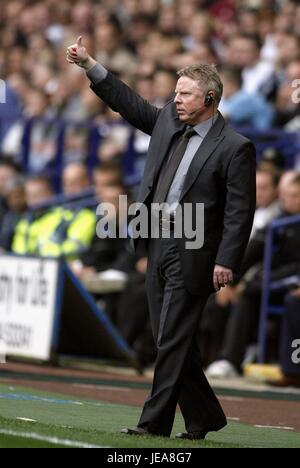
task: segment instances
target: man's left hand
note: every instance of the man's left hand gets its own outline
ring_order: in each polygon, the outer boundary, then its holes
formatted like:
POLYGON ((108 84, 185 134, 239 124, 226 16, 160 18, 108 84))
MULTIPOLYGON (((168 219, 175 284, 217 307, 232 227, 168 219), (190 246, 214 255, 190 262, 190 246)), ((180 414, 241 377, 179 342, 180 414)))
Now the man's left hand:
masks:
POLYGON ((214 278, 213 278, 215 290, 218 292, 220 289, 226 286, 231 284, 233 281, 233 271, 220 265, 216 265, 214 271, 214 278))

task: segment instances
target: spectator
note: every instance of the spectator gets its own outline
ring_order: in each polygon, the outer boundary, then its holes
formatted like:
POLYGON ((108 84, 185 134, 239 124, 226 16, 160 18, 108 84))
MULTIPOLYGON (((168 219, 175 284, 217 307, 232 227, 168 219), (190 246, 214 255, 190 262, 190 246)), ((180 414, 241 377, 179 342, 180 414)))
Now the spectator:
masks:
MULTIPOLYGON (((138 13, 133 15, 130 22, 130 28, 127 33, 127 43, 131 51, 136 54, 137 50, 139 44, 144 42, 153 29, 155 24, 155 20, 150 16, 144 13, 138 13)), ((170 32, 168 31, 164 31, 164 27, 160 28, 163 32, 170 32)), ((160 17, 160 22, 162 21, 162 17, 160 17)), ((166 28, 169 29, 169 25, 167 25, 166 28)))
POLYGON ((237 17, 239 25, 241 30, 244 34, 257 35, 259 34, 259 23, 260 25, 259 11, 256 9, 248 7, 243 7, 238 11, 238 15, 237 17))
POLYGON ((294 109, 291 108, 291 103, 289 103, 289 110, 292 114, 292 119, 286 124, 285 129, 290 132, 295 132, 299 131, 300 127, 299 107, 300 95, 299 88, 300 90, 300 84, 299 80, 300 74, 300 59, 298 59, 290 62, 286 68, 285 78, 286 82, 292 85, 294 94, 292 95, 293 99, 294 109), (293 87, 297 85, 297 88, 293 87))
POLYGON ((286 163, 285 159, 282 153, 278 150, 276 148, 270 147, 271 148, 267 148, 262 152, 261 159, 259 166, 260 169, 270 171, 279 175, 283 175, 286 163))
MULTIPOLYGON (((42 256, 58 257, 62 256, 70 260, 77 258, 88 250, 90 246, 95 233, 96 225, 96 217, 94 211, 89 208, 82 208, 80 200, 71 207, 61 208, 56 209, 57 219, 61 219, 60 223, 57 227, 53 235, 49 237, 48 241, 45 240, 43 247, 39 253, 42 256)), ((80 195, 89 188, 90 184, 86 167, 81 164, 74 163, 65 167, 63 174, 63 187, 64 193, 67 197, 71 196, 80 195)))
POLYGON ((299 176, 299 172, 295 170, 289 170, 291 171, 286 171, 282 176, 279 185, 279 197, 282 204, 284 204, 285 195, 291 182, 299 176))
POLYGON ((53 229, 57 227, 57 217, 53 215, 53 211, 43 207, 43 205, 50 201, 53 196, 53 189, 47 178, 34 177, 28 179, 25 184, 26 204, 32 211, 24 216, 17 225, 12 244, 12 252, 21 255, 36 255, 39 249, 39 245, 43 243, 48 236, 52 234, 53 229))
POLYGON ((272 77, 274 73, 274 66, 270 63, 261 60, 261 51, 262 45, 258 36, 245 34, 239 34, 229 39, 227 44, 226 59, 226 63, 232 66, 237 67, 242 71, 242 90, 249 94, 258 94, 272 77))
MULTIPOLYGON (((217 359, 221 350, 221 345, 224 339, 224 332, 230 313, 231 307, 235 305, 239 288, 238 284, 232 286, 228 286, 215 295, 211 297, 204 311, 201 323, 199 342, 202 348, 202 353, 206 366, 217 359)), ((256 238, 257 233, 266 228, 273 219, 279 216, 281 212, 278 196, 278 187, 280 176, 273 170, 258 169, 257 174, 257 207, 254 219, 253 228, 251 235, 251 239, 256 238)))
POLYGON ((12 252, 21 255, 30 255, 55 258, 64 257, 71 259, 75 258, 89 247, 94 233, 96 221, 95 215, 89 210, 73 211, 50 205, 53 198, 53 191, 48 179, 40 177, 36 177, 28 180, 26 184, 26 196, 27 204, 31 211, 21 219, 17 226, 12 245, 12 252))
POLYGON ((3 157, 0 157, 0 224, 4 223, 3 222, 3 218, 7 211, 6 192, 6 184, 17 176, 17 168, 12 162, 8 160, 3 157))
POLYGON ((77 264, 77 274, 81 277, 87 274, 93 274, 113 268, 114 263, 116 262, 127 244, 127 225, 119 225, 119 216, 120 212, 119 197, 124 194, 126 190, 123 185, 111 185, 103 186, 100 178, 96 174, 95 183, 95 190, 97 199, 101 203, 106 203, 110 204, 112 209, 108 214, 110 221, 116 228, 116 232, 121 231, 124 237, 120 238, 115 235, 109 235, 109 224, 104 230, 102 225, 101 227, 101 231, 98 225, 90 246, 90 247, 86 253, 81 256, 82 265, 77 264), (98 197, 99 194, 101 198, 98 197))
MULTIPOLYGON (((53 125, 38 120, 33 123, 31 138, 31 145, 29 157, 29 170, 35 173, 39 173, 43 171, 54 157, 55 153, 54 145, 55 131, 53 125)), ((50 117, 48 96, 44 93, 35 89, 31 89, 27 94, 24 111, 25 115, 30 119, 46 118, 50 117)), ((20 158, 22 139, 24 134, 25 126, 23 120, 14 124, 7 133, 2 144, 2 149, 5 153, 10 155, 18 162, 20 158)))
POLYGON ((78 195, 82 192, 86 191, 90 186, 89 178, 86 167, 82 164, 74 163, 69 165, 64 169, 63 176, 63 191, 66 196, 78 195))
MULTIPOLYGON (((248 345, 252 344, 257 338, 262 288, 262 281, 263 269, 262 264, 264 252, 264 245, 265 233, 260 231, 250 243, 245 257, 243 270, 245 273, 239 287, 235 305, 231 311, 226 328, 225 337, 219 359, 208 367, 207 374, 211 377, 233 377, 238 375, 242 365, 248 345)), ((284 232, 279 233, 276 240, 276 248, 273 255, 272 268, 272 279, 277 280, 297 274, 300 260, 300 231, 299 224, 288 227, 284 232)), ((298 176, 287 186, 283 204, 284 217, 300 214, 300 176, 298 176)), ((277 301, 283 299, 276 297, 277 301)))
POLYGON ((107 187, 116 186, 121 186, 123 182, 123 176, 121 166, 116 162, 111 162, 107 163, 103 163, 95 168, 93 174, 95 190, 97 201, 101 202, 103 198, 103 192, 107 187))
POLYGON ((195 14, 191 20, 188 31, 189 35, 183 41, 184 48, 188 50, 193 50, 198 44, 209 42, 213 36, 214 30, 214 25, 213 18, 209 14, 202 12, 195 14))
POLYGON ((296 289, 285 297, 285 311, 283 316, 283 320, 281 332, 280 347, 280 365, 284 376, 280 379, 275 381, 268 381, 269 385, 276 387, 295 387, 300 388, 300 382, 299 351, 293 361, 293 354, 296 353, 295 344, 299 350, 300 344, 300 316, 299 312, 300 308, 300 289, 296 289), (296 358, 298 362, 294 362, 296 358))
POLYGON ((96 59, 98 60, 111 70, 115 72, 123 74, 133 72, 136 70, 136 61, 134 55, 122 45, 122 41, 123 35, 121 26, 116 17, 111 17, 108 22, 101 25, 101 27, 97 28, 95 32, 96 54, 96 59))
POLYGON ((251 238, 255 237, 258 230, 265 229, 269 225, 271 221, 280 215, 281 210, 279 201, 278 184, 279 186, 280 177, 278 173, 262 169, 258 169, 257 172, 256 182, 257 192, 257 207, 254 219, 253 227, 251 235, 251 238))
POLYGON ((0 250, 4 252, 10 251, 13 238, 16 227, 21 218, 24 214, 26 210, 26 203, 24 185, 24 181, 23 177, 19 176, 15 176, 14 178, 9 178, 5 185, 5 196, 8 210, 4 216, 0 228, 0 250))
POLYGON ((237 69, 224 68, 221 74, 224 87, 224 97, 221 103, 220 108, 221 113, 235 126, 246 126, 261 131, 265 131, 270 129, 273 119, 274 113, 272 107, 264 98, 260 93, 253 93, 251 94, 242 89, 242 79, 240 74, 237 69))
POLYGON ((292 32, 286 32, 281 38, 280 42, 278 46, 277 61, 277 67, 282 70, 285 71, 291 62, 295 61, 300 59, 300 39, 297 35, 292 32))
POLYGON ((153 89, 154 99, 153 104, 159 107, 163 107, 166 103, 172 99, 176 85, 178 76, 176 74, 169 70, 162 69, 158 69, 154 75, 153 80, 153 89))
POLYGON ((11 127, 19 118, 21 114, 21 102, 17 94, 9 84, 1 81, 0 86, 1 86, 0 91, 0 142, 1 142, 11 127))

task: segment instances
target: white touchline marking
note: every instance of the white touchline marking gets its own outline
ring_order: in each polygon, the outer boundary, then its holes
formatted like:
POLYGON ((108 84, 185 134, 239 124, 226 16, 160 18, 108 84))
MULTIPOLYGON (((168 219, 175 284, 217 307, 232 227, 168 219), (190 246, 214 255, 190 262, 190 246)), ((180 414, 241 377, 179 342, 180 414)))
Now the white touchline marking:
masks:
POLYGON ((5 435, 15 437, 19 437, 27 439, 31 439, 57 445, 62 445, 68 447, 72 447, 89 449, 93 449, 112 448, 108 446, 101 446, 89 444, 84 442, 68 440, 66 439, 61 439, 57 437, 49 437, 35 433, 31 433, 14 431, 10 430, 0 429, 0 435, 5 435))
POLYGON ((240 402, 244 402, 246 398, 238 397, 223 396, 219 398, 224 401, 240 402))
POLYGON ((291 431, 294 431, 295 429, 291 427, 272 426, 255 425, 254 427, 259 428, 276 429, 291 431))
POLYGON ((16 419, 21 421, 28 422, 36 422, 38 421, 29 418, 21 417, 17 417, 16 419))
POLYGON ((81 388, 99 390, 115 391, 120 392, 125 392, 127 393, 131 391, 130 389, 121 387, 113 387, 97 385, 81 384, 73 384, 72 386, 77 388, 81 388))
POLYGON ((234 417, 227 417, 227 420, 232 421, 240 421, 240 418, 234 417))

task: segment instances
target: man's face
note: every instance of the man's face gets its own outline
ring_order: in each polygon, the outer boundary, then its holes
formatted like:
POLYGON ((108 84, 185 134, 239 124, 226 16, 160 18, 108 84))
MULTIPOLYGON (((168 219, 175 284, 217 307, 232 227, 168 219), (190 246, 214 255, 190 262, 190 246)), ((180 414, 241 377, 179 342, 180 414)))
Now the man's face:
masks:
POLYGON ((106 51, 107 53, 114 52, 120 45, 120 35, 118 32, 112 25, 108 24, 105 24, 96 30, 96 40, 98 47, 102 50, 106 51))
POLYGON ((103 172, 99 171, 95 171, 94 176, 94 184, 96 196, 97 200, 102 201, 103 197, 103 193, 107 187, 111 187, 111 186, 116 184, 119 181, 118 174, 112 171, 107 171, 103 172))
POLYGON ((282 203, 284 211, 292 215, 295 215, 300 214, 300 187, 299 185, 295 183, 291 183, 285 188, 284 193, 282 197, 282 203))
POLYGON ((87 175, 84 171, 78 168, 73 168, 69 170, 66 170, 63 178, 64 194, 67 195, 75 195, 79 193, 83 192, 88 189, 89 183, 87 175))
POLYGON ((25 190, 21 187, 22 188, 17 188, 13 189, 8 193, 7 197, 7 201, 8 205, 11 210, 20 211, 20 212, 24 211, 26 207, 26 203, 25 190))
POLYGON ((31 208, 42 204, 47 202, 53 195, 47 185, 40 182, 39 182, 32 181, 27 183, 25 188, 27 205, 31 208))
POLYGON ((205 94, 201 91, 197 84, 197 82, 190 78, 184 76, 178 80, 175 92, 176 95, 174 100, 179 119, 183 122, 187 124, 194 125, 198 123, 207 110, 207 109, 204 105, 205 94))
POLYGON ((281 42, 278 48, 278 60, 286 66, 294 60, 296 60, 299 56, 299 46, 297 37, 287 36, 285 36, 284 40, 281 42))
POLYGON ((276 187, 273 182, 271 174, 263 173, 257 173, 256 179, 257 183, 257 207, 262 208, 266 208, 272 204, 276 200, 278 196, 278 191, 276 187))
POLYGON ((176 84, 176 78, 174 82, 174 77, 172 75, 162 71, 158 72, 157 72, 154 78, 154 91, 155 97, 163 99, 167 99, 172 95, 174 88, 174 83, 176 84))
POLYGON ((15 175, 15 171, 11 168, 8 166, 2 165, 4 166, 0 166, 0 196, 5 196, 5 186, 8 180, 13 178, 15 175))
POLYGON ((300 60, 293 62, 286 68, 286 75, 287 81, 291 81, 291 82, 300 78, 300 60))
POLYGON ((229 46, 227 51, 228 57, 227 55, 228 62, 232 65, 242 68, 249 67, 253 66, 258 61, 259 57, 259 51, 256 47, 254 42, 245 38, 235 38, 230 41, 229 46))
MULTIPOLYGON (((123 195, 122 190, 122 188, 118 186, 110 186, 112 187, 107 186, 107 187, 102 188, 101 195, 101 203, 103 203, 107 204, 105 208, 107 212, 107 217, 111 219, 112 219, 116 218, 114 217, 119 214, 120 206, 120 196, 123 195)), ((125 207, 125 213, 127 207, 123 205, 124 209, 125 207)))

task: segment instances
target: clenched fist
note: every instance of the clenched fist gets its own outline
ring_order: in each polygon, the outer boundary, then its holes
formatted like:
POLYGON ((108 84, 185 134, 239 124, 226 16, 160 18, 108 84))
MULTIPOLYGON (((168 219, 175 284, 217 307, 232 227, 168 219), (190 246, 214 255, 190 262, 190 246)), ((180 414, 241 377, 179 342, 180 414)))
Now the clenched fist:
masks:
POLYGON ((85 47, 83 46, 82 41, 82 36, 79 36, 75 44, 71 45, 67 50, 67 61, 72 64, 75 64, 86 70, 88 70, 92 68, 96 63, 96 62, 88 53, 85 47))

